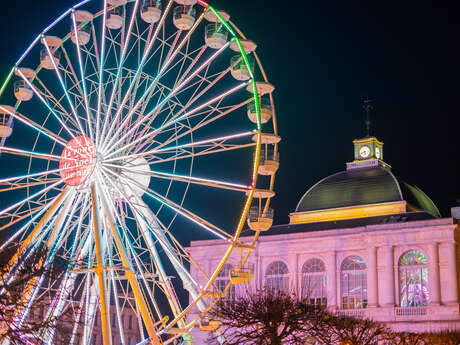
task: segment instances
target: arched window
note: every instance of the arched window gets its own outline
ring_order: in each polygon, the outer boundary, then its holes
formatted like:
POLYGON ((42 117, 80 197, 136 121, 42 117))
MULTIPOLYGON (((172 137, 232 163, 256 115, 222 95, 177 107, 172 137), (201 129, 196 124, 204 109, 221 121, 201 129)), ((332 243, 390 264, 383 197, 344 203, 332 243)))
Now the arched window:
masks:
POLYGON ((305 262, 302 268, 302 283, 301 287, 302 291, 302 298, 307 298, 310 304, 319 305, 327 305, 326 279, 325 266, 323 261, 317 258, 313 258, 305 262))
POLYGON ((343 262, 341 266, 341 286, 342 308, 345 309, 352 309, 367 308, 367 278, 366 263, 360 256, 348 256, 343 262))
POLYGON ((429 298, 428 285, 428 277, 427 260, 424 254, 418 251, 412 250, 405 253, 400 259, 398 264, 399 268, 399 282, 400 304, 401 307, 410 307, 427 306, 429 298))
POLYGON ((278 290, 282 290, 287 292, 289 289, 289 275, 288 277, 289 272, 288 268, 284 262, 280 261, 275 261, 270 264, 267 269, 265 273, 265 284, 269 289, 278 290))
MULTIPOLYGON (((232 268, 232 264, 224 264, 218 275, 215 280, 215 285, 219 291, 223 292, 225 289, 230 280, 230 272, 232 268)), ((234 293, 235 287, 232 285, 228 291, 227 296, 233 297, 234 293)))

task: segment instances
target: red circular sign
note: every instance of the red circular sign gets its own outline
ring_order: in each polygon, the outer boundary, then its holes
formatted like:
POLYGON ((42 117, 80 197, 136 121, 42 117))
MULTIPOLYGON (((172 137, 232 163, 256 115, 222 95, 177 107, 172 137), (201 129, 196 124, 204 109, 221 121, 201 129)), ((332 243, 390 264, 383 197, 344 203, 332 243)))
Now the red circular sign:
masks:
POLYGON ((92 172, 96 161, 96 153, 95 146, 92 140, 85 136, 78 136, 68 142, 61 155, 59 169, 61 169, 60 174, 66 184, 72 186, 78 186, 85 182, 92 172))

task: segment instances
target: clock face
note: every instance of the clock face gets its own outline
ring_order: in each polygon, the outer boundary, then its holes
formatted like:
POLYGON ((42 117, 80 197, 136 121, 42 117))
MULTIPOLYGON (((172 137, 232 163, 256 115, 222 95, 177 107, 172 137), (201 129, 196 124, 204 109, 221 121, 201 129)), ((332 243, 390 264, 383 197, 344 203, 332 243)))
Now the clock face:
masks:
POLYGON ((379 147, 376 147, 375 152, 376 158, 380 159, 381 157, 381 152, 379 147))
POLYGON ((362 146, 359 151, 360 157, 365 158, 369 157, 370 153, 370 148, 367 146, 362 146))

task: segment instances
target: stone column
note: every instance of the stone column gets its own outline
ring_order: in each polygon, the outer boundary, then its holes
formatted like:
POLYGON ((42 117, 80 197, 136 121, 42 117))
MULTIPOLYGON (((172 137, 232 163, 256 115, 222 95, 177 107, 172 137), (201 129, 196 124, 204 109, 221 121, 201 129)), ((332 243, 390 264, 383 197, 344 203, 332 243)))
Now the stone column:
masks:
POLYGON ((368 301, 368 307, 378 307, 378 289, 377 266, 377 248, 373 246, 368 248, 368 274, 367 279, 368 301))
POLYGON ((329 308, 334 310, 338 308, 339 304, 337 300, 337 279, 336 256, 336 252, 334 251, 329 254, 327 270, 327 275, 326 279, 327 285, 327 303, 329 308))
POLYGON ((388 245, 384 247, 385 265, 383 275, 383 289, 380 293, 382 297, 382 302, 383 306, 388 307, 394 307, 395 303, 394 267, 393 250, 393 246, 388 245))
POLYGON ((428 263, 429 268, 428 277, 429 281, 428 283, 429 287, 430 299, 429 305, 440 305, 440 277, 439 256, 438 243, 431 243, 428 247, 429 262, 428 263))
POLYGON ((458 304, 458 285, 456 249, 456 242, 447 242, 442 245, 447 261, 447 268, 441 271, 442 293, 442 300, 443 304, 450 305, 458 304))

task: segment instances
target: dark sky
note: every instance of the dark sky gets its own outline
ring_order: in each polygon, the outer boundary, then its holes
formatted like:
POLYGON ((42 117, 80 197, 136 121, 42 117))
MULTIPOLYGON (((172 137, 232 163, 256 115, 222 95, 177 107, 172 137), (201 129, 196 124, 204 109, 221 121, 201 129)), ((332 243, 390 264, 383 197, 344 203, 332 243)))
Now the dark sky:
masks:
MULTIPOLYGON (((277 223, 285 223, 289 212, 293 211, 299 199, 309 186, 326 176, 345 168, 345 162, 352 160, 352 139, 365 136, 361 100, 369 96, 375 103, 371 134, 384 141, 385 160, 402 179, 421 188, 432 198, 445 216, 460 197, 458 160, 459 156, 458 65, 460 60, 457 54, 459 35, 458 13, 441 1, 310 1, 214 0, 215 7, 225 9, 232 15, 232 19, 250 38, 259 44, 258 52, 271 81, 276 87, 275 96, 280 134, 283 138, 281 149, 281 167, 276 185, 277 195, 274 201, 277 223)), ((0 54, 0 79, 4 79, 11 66, 34 37, 54 18, 74 4, 76 0, 2 1, 0 40, 2 47, 0 54)))

